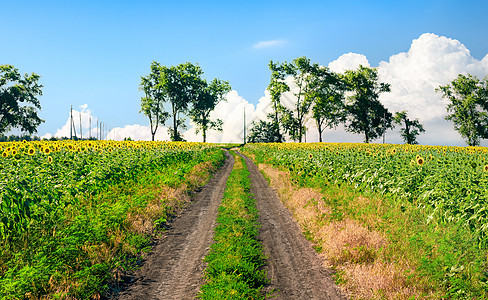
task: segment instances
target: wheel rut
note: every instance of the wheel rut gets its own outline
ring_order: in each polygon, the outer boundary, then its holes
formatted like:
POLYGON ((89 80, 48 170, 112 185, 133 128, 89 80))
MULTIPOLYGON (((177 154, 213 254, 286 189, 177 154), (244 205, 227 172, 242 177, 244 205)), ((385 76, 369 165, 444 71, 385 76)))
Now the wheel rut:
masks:
POLYGON ((251 191, 254 195, 260 215, 260 229, 259 238, 264 248, 267 258, 267 272, 271 282, 267 289, 276 291, 274 299, 346 299, 335 284, 332 278, 333 270, 326 269, 309 241, 304 238, 299 227, 293 219, 289 210, 285 208, 275 192, 270 186, 252 160, 242 154, 250 173, 251 185, 251 191))
POLYGON ((148 256, 141 269, 134 274, 135 281, 115 298, 120 300, 133 299, 193 299, 196 295, 203 282, 203 271, 205 266, 202 260, 208 251, 212 242, 213 232, 216 218, 228 177, 234 165, 234 158, 226 152, 227 159, 224 165, 193 199, 188 208, 178 217, 174 221, 167 230, 164 237, 157 243, 152 252, 148 256))
MULTIPOLYGON (((194 299, 203 283, 203 273, 205 266, 202 260, 207 253, 212 242, 213 230, 226 183, 234 164, 234 158, 226 152, 227 159, 221 170, 194 196, 194 200, 184 212, 174 220, 164 237, 158 241, 151 254, 149 254, 141 269, 134 273, 135 280, 114 298, 122 300, 133 299, 194 299)), ((251 187, 260 215, 260 228, 259 239, 263 246, 267 257, 267 271, 270 282, 265 291, 275 291, 273 299, 346 299, 332 280, 332 271, 323 267, 322 262, 308 241, 304 237, 289 211, 270 187, 257 167, 251 159, 239 153, 245 159, 246 165, 250 173, 251 187)))

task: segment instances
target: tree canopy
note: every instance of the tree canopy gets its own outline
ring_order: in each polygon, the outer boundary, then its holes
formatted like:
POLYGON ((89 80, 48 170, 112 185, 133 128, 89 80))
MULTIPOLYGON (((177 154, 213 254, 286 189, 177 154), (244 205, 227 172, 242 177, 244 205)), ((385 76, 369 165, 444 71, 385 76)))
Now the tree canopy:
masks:
POLYGON ((211 129, 221 131, 223 122, 219 119, 211 121, 210 114, 221 101, 225 100, 223 96, 231 90, 231 87, 228 82, 217 79, 213 79, 208 85, 205 80, 203 87, 192 103, 192 107, 189 113, 191 120, 196 124, 196 133, 202 132, 203 138, 203 142, 206 142, 207 131, 211 129))
POLYGON ((396 113, 394 117, 394 122, 401 125, 402 125, 403 123, 404 127, 400 129, 401 135, 405 143, 410 144, 418 144, 416 137, 421 133, 425 132, 423 126, 418 119, 413 120, 409 119, 405 110, 396 113))
POLYGON ((311 70, 311 75, 309 81, 309 92, 306 96, 312 103, 312 117, 315 119, 319 138, 319 142, 322 142, 323 131, 327 128, 334 128, 340 123, 345 121, 344 100, 344 85, 337 74, 331 72, 328 68, 314 65, 311 70))
POLYGON ((380 93, 391 91, 389 83, 380 83, 378 79, 377 69, 361 66, 356 70, 349 70, 345 71, 343 79, 346 84, 347 89, 353 93, 347 99, 345 108, 348 115, 346 123, 346 130, 350 132, 364 134, 364 141, 367 143, 381 136, 387 129, 392 127, 392 115, 382 104, 379 100, 380 93))
POLYGON ((457 78, 450 83, 444 86, 440 86, 437 91, 442 93, 442 97, 449 100, 447 107, 448 114, 445 119, 454 123, 454 127, 466 141, 469 146, 476 146, 480 144, 480 139, 488 138, 488 90, 487 86, 488 78, 483 81, 478 79, 476 76, 459 74, 457 78))
POLYGON ((161 79, 163 70, 162 66, 156 62, 152 62, 150 74, 145 77, 141 77, 140 89, 144 92, 145 96, 141 98, 141 112, 149 118, 151 134, 153 142, 159 125, 164 125, 166 121, 169 117, 169 113, 164 110, 164 103, 166 100, 167 94, 161 79))
POLYGON ((164 125, 167 120, 171 118, 171 124, 168 129, 172 141, 183 141, 183 136, 180 130, 186 128, 184 114, 188 115, 197 127, 197 132, 202 131, 204 140, 206 140, 206 134, 209 129, 220 129, 222 125, 222 120, 210 120, 210 114, 230 89, 228 82, 217 79, 212 80, 209 85, 202 77, 203 72, 200 66, 188 62, 174 66, 168 67, 160 65, 157 61, 151 64, 151 73, 145 77, 141 77, 140 89, 145 92, 145 96, 141 98, 141 112, 148 116, 151 126, 151 132, 153 141, 159 125, 164 125), (170 108, 170 112, 165 111, 164 106, 166 103, 170 108))
POLYGON ((22 131, 30 134, 37 132, 37 128, 44 120, 40 119, 38 115, 38 109, 41 109, 40 103, 38 97, 42 95, 42 86, 38 83, 40 76, 34 73, 22 76, 14 66, 10 65, 0 65, 0 135, 12 129, 18 128, 22 131))
MULTIPOLYGON (((306 96, 309 89, 308 84, 310 79, 312 67, 310 59, 303 57, 298 57, 290 63, 284 62, 280 64, 271 62, 269 66, 272 71, 272 78, 270 86, 276 97, 281 97, 282 92, 291 91, 295 97, 295 102, 293 103, 294 109, 289 109, 282 105, 278 108, 282 111, 281 123, 288 134, 293 140, 301 141, 306 132, 305 124, 312 102, 310 98, 306 96), (286 76, 291 76, 294 86, 292 87, 284 80, 286 76)), ((277 103, 277 98, 272 101, 277 103)))

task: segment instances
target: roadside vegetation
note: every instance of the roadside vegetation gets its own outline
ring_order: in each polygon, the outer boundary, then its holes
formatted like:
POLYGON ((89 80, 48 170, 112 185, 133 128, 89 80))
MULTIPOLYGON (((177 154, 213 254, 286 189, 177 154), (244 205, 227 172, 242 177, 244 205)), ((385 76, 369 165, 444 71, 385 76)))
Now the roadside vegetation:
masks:
POLYGON ((487 253, 487 221, 488 155, 486 148, 436 147, 431 146, 343 144, 247 144, 243 150, 261 164, 261 168, 300 224, 305 235, 315 244, 316 250, 324 256, 324 263, 336 269, 336 281, 355 299, 407 299, 412 297, 418 299, 488 299, 487 253))
POLYGON ((258 221, 258 212, 255 205, 255 201, 250 192, 250 184, 249 173, 242 158, 233 154, 236 160, 233 170, 229 176, 217 219, 218 224, 215 229, 214 242, 204 261, 208 263, 205 273, 205 283, 200 289, 199 299, 265 299, 262 288, 267 282, 266 273, 264 269, 265 259, 262 247, 257 240, 259 226, 258 221))
POLYGON ((1 214, 0 233, 2 237, 0 245, 0 299, 44 298, 63 299, 84 299, 97 298, 109 292, 109 287, 115 287, 126 271, 134 267, 143 254, 151 249, 151 238, 162 230, 167 220, 190 200, 190 192, 204 183, 226 158, 221 150, 208 144, 195 143, 123 142, 64 141, 60 142, 32 142, 0 143, 2 158, 0 173, 1 190, 0 194, 1 214))

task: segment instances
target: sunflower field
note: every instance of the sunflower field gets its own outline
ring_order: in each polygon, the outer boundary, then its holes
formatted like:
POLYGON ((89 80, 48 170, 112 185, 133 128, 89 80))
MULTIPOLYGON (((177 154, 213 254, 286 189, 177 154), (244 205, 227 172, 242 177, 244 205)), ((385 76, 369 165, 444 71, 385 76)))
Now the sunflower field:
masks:
POLYGON ((161 189, 192 188, 189 173, 198 172, 193 169, 199 164, 219 166, 225 158, 219 147, 205 143, 110 141, 65 141, 11 142, 0 143, 0 263, 0 299, 37 298, 47 294, 52 298, 91 298, 107 291, 109 279, 113 277, 114 270, 127 267, 132 256, 149 244, 150 238, 145 229, 137 229, 138 224, 147 219, 154 226, 164 223, 172 208, 166 207, 161 196, 161 189), (152 216, 158 216, 159 220, 149 220, 152 216), (147 207, 156 207, 156 211, 150 211, 147 207))
POLYGON ((333 184, 338 185, 345 184, 352 185, 355 189, 374 192, 393 198, 414 203, 420 208, 429 212, 428 219, 436 218, 445 222, 464 222, 484 240, 488 232, 488 149, 483 147, 460 147, 405 145, 348 143, 306 144, 249 144, 246 148, 252 153, 260 157, 266 162, 286 168, 294 175, 297 181, 304 182, 312 178, 319 181, 319 185, 333 184))
MULTIPOLYGON (((380 263, 393 264, 404 260, 409 267, 399 278, 403 275, 406 290, 413 287, 417 299, 488 299, 488 149, 483 147, 461 147, 348 143, 313 143, 307 144, 287 143, 283 144, 248 144, 241 150, 255 159, 256 163, 264 163, 289 174, 295 188, 303 187, 319 189, 323 196, 322 201, 331 211, 330 215, 319 215, 317 222, 326 226, 331 223, 338 224, 346 218, 354 220, 369 230, 380 232, 388 241, 387 246, 372 251, 380 263)), ((356 266, 360 261, 347 261, 338 265, 339 270, 345 270, 349 266, 356 266)), ((346 285, 350 277, 343 278, 340 271, 337 278, 346 285)), ((366 246, 361 246, 353 251, 364 251, 366 246)), ((320 239, 309 236, 315 242, 321 243, 320 239)), ((346 253, 349 246, 344 244, 346 253)), ((302 228, 306 234, 308 228, 302 228)))

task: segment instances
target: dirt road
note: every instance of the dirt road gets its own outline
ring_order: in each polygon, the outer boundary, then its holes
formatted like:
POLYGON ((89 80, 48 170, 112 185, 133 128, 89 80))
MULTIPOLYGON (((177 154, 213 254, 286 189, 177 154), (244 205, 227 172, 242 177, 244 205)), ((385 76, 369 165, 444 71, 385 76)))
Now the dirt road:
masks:
POLYGON ((146 300, 159 299, 193 299, 197 293, 199 288, 203 282, 202 278, 204 267, 202 260, 208 251, 213 237, 213 230, 218 210, 226 184, 227 179, 235 162, 232 156, 226 153, 228 159, 222 168, 203 188, 194 198, 192 203, 171 225, 167 231, 164 239, 158 242, 153 251, 148 257, 143 266, 133 277, 138 279, 117 297, 120 299, 142 299, 146 300))
POLYGON ((263 245, 268 259, 267 264, 268 276, 271 280, 271 285, 267 288, 276 290, 276 299, 346 299, 341 294, 331 278, 332 271, 324 268, 320 259, 308 241, 304 237, 288 209, 285 208, 276 194, 269 186, 267 182, 251 159, 244 157, 250 174, 252 191, 257 202, 257 207, 260 213, 260 220, 261 226, 259 239, 263 245))
MULTIPOLYGON (((228 159, 223 167, 194 199, 192 203, 182 215, 176 219, 167 231, 165 238, 158 242, 141 269, 133 276, 137 279, 116 299, 194 299, 203 281, 204 264, 202 260, 210 248, 216 218, 228 177, 234 164, 234 158, 227 153, 228 159)), ((266 287, 267 291, 275 290, 275 299, 345 299, 331 279, 332 272, 324 268, 321 261, 309 242, 304 238, 298 226, 293 220, 291 214, 283 205, 276 194, 270 187, 254 163, 249 158, 244 157, 250 173, 252 189, 260 214, 261 227, 259 237, 268 258, 267 263, 268 276, 272 282, 266 287)))

